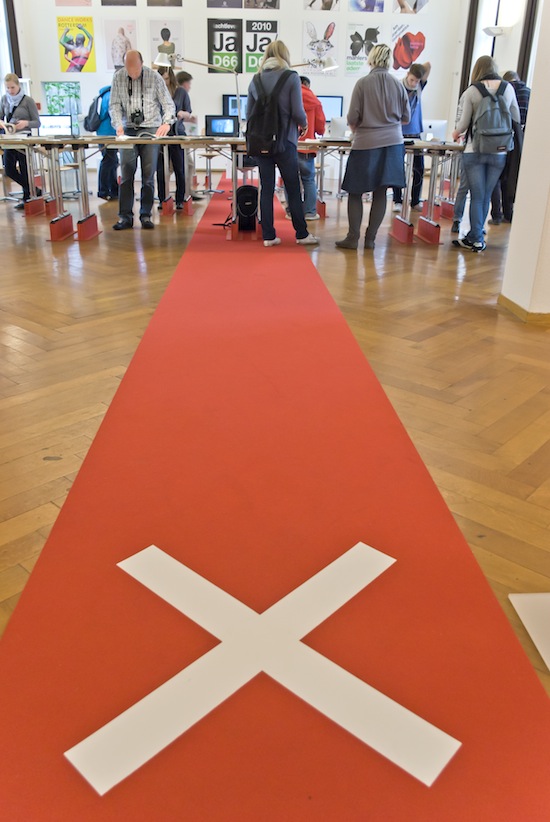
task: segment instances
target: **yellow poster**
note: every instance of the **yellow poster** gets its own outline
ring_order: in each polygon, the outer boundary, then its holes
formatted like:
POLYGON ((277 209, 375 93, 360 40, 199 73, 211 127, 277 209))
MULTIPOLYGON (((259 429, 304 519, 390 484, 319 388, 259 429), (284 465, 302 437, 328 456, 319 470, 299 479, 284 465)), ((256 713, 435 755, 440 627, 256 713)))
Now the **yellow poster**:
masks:
POLYGON ((93 17, 75 17, 64 16, 57 18, 58 38, 61 71, 69 73, 96 72, 95 50, 93 32, 93 17))

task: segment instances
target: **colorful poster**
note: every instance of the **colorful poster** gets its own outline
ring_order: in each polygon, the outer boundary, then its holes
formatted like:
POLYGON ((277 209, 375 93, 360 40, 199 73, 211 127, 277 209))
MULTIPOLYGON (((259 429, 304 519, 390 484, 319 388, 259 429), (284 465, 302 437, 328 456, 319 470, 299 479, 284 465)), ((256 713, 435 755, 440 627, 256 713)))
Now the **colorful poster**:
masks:
POLYGON ((128 50, 137 48, 136 25, 136 20, 111 20, 109 19, 104 21, 105 40, 106 58, 107 68, 111 70, 116 70, 123 67, 125 54, 128 50))
POLYGON ((339 0, 304 0, 304 9, 311 10, 318 10, 335 11, 339 10, 342 5, 339 0))
MULTIPOLYGON (((208 41, 208 63, 223 69, 233 70, 241 74, 242 70, 242 19, 207 19, 208 41)), ((216 73, 216 69, 209 68, 209 73, 216 73)))
POLYGON ((272 10, 280 8, 280 0, 244 0, 244 9, 261 10, 272 10))
POLYGON ((248 73, 256 73, 268 45, 277 38, 278 29, 278 25, 277 21, 260 20, 247 20, 245 24, 244 59, 245 63, 244 70, 248 73))
POLYGON ((59 52, 61 71, 69 73, 96 72, 96 64, 93 31, 93 17, 72 17, 57 17, 57 23, 59 52))
POLYGON ((348 23, 347 29, 348 33, 346 51, 346 64, 345 69, 347 75, 361 75, 366 73, 368 69, 367 59, 369 53, 374 46, 382 42, 381 29, 380 25, 368 27, 361 26, 355 23, 348 23))
POLYGON ((181 61, 181 56, 183 52, 183 44, 182 23, 178 20, 150 20, 150 27, 151 57, 151 62, 155 62, 156 57, 159 53, 168 55, 172 69, 178 66, 181 61), (180 55, 180 61, 176 60, 180 55))
POLYGON ((330 57, 332 61, 337 62, 335 51, 335 46, 337 39, 335 35, 336 25, 334 21, 329 22, 328 25, 320 27, 312 22, 307 20, 304 24, 303 55, 303 61, 308 63, 308 69, 317 72, 325 70, 326 61, 330 57))
POLYGON ((349 0, 349 10, 355 12, 376 12, 380 13, 384 11, 384 0, 349 0))
POLYGON ((147 0, 147 6, 154 7, 182 7, 182 0, 147 0))
POLYGON ((426 38, 424 33, 420 31, 416 32, 411 31, 411 27, 407 24, 398 24, 393 26, 392 33, 393 62, 392 67, 394 71, 407 70, 414 62, 421 62, 420 58, 426 47, 426 38))
POLYGON ((90 7, 92 4, 92 0, 55 0, 55 5, 58 6, 86 7, 90 7))

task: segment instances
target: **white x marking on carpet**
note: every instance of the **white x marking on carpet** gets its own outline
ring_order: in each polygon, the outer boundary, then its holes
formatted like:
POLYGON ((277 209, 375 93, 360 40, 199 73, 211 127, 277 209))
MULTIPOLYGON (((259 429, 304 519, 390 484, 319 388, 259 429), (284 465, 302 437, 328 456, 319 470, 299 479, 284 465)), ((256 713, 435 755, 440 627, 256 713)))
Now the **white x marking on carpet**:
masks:
POLYGON ((220 644, 64 754, 99 794, 104 794, 154 756, 262 671, 392 762, 427 785, 431 785, 461 745, 461 743, 302 643, 301 639, 395 563, 394 559, 360 542, 260 615, 256 612, 153 545, 118 564, 120 568, 221 640, 220 644))

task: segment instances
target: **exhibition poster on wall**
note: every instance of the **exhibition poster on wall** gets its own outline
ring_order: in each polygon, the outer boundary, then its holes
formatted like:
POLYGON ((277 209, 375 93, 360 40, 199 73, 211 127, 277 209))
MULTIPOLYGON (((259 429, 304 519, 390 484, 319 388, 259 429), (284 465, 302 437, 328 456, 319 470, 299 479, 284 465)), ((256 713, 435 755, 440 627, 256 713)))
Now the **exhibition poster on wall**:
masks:
POLYGON ((244 47, 245 69, 245 73, 256 73, 268 45, 277 38, 278 29, 278 25, 277 21, 264 20, 249 20, 245 21, 245 32, 244 47))
POLYGON ((394 0, 394 12, 398 12, 404 14, 415 14, 421 12, 427 7, 429 0, 394 0))
MULTIPOLYGON (((320 25, 311 21, 305 21, 304 26, 302 57, 303 62, 309 64, 305 68, 305 73, 318 73, 323 71, 326 59, 330 56, 336 64, 338 63, 337 46, 336 23, 332 20, 320 25)), ((329 75, 333 73, 329 71, 329 75)))
POLYGON ((182 23, 178 20, 154 20, 150 21, 151 62, 153 63, 158 53, 167 54, 172 68, 176 68, 178 63, 177 56, 183 54, 183 34, 182 23))
POLYGON ((137 49, 136 24, 136 20, 112 20, 108 19, 104 21, 105 43, 107 68, 111 70, 116 70, 124 66, 124 57, 127 51, 133 49, 137 49))
POLYGON ((243 0, 207 0, 207 8, 243 8, 243 0))
POLYGON ((69 73, 96 72, 95 49, 93 31, 93 17, 67 17, 57 17, 57 24, 59 52, 61 71, 69 73))
POLYGON ((382 13, 384 10, 384 0, 349 0, 349 10, 355 12, 361 12, 382 13))
MULTIPOLYGON (((207 19, 208 58, 207 62, 219 68, 231 71, 242 72, 242 19, 207 19)), ((216 69, 208 68, 209 73, 216 73, 216 69)))
POLYGON ((244 0, 244 9, 261 10, 272 10, 280 8, 280 4, 279 0, 244 0))
MULTIPOLYGON (((389 43, 389 38, 383 25, 383 17, 376 25, 366 26, 354 23, 348 23, 347 30, 346 62, 345 69, 347 75, 361 75, 367 73, 368 69, 367 59, 370 52, 374 46, 380 43, 389 43)), ((369 23, 375 21, 368 20, 369 23)))
POLYGON ((101 0, 101 6, 136 6, 136 0, 101 0))
POLYGON ((151 7, 182 7, 182 0, 147 0, 147 5, 151 7))
POLYGON ((92 0, 55 0, 55 5, 58 6, 86 7, 90 7, 92 4, 92 0))
POLYGON ((338 0, 303 0, 304 5, 304 9, 316 11, 317 10, 324 11, 337 11, 343 6, 338 0))

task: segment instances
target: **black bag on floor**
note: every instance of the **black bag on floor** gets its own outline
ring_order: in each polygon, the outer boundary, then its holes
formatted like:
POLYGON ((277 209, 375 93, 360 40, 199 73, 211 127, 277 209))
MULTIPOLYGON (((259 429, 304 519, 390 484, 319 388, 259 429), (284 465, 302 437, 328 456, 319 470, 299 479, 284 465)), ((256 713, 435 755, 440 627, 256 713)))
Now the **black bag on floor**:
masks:
POLYGON ((258 190, 255 186, 249 185, 242 185, 237 189, 236 196, 236 202, 238 226, 238 231, 254 231, 256 227, 256 217, 258 209, 258 190))

